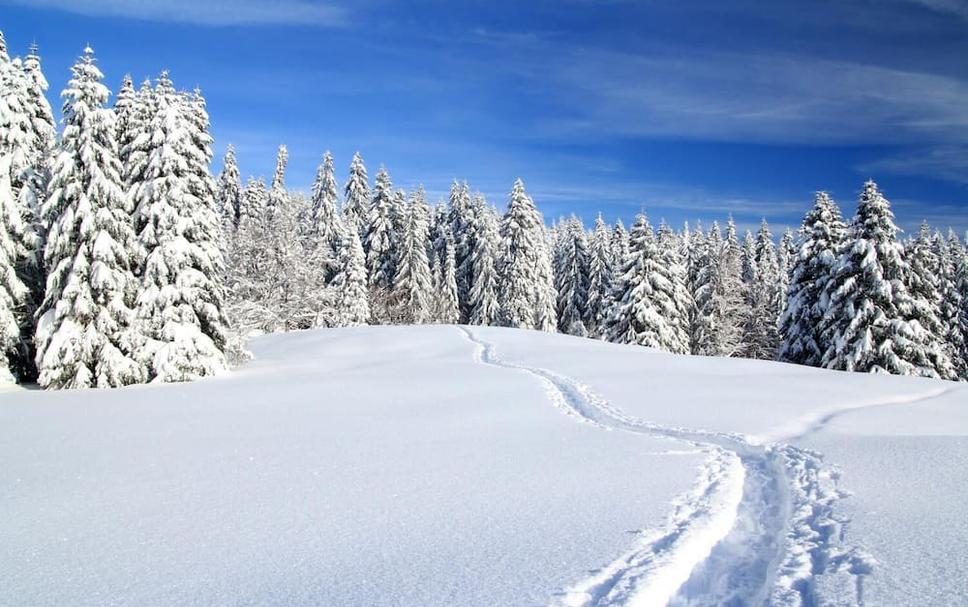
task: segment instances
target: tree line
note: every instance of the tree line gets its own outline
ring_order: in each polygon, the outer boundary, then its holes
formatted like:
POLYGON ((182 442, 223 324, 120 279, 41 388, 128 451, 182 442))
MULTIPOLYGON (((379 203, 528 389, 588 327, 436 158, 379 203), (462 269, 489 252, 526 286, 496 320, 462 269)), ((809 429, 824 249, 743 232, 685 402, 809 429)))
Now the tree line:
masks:
POLYGON ((547 225, 520 179, 514 183, 503 214, 465 182, 453 182, 448 200, 430 206, 421 187, 409 192, 394 187, 389 172, 382 166, 371 183, 362 155, 354 154, 346 184, 338 186, 332 154, 325 152, 308 195, 286 187, 287 150, 282 145, 271 181, 251 177, 243 184, 233 148, 228 146, 218 178, 209 173, 212 143, 204 98, 199 91, 177 91, 166 73, 138 87, 126 76, 112 105, 91 51, 85 48, 63 93, 63 128, 57 133, 36 48, 24 58, 10 59, 0 36, 0 374, 52 388, 111 387, 150 381, 183 381, 218 373, 244 354, 244 336, 256 332, 373 324, 468 323, 550 331, 647 346, 681 354, 759 358, 851 371, 882 372, 954 379, 968 377, 968 253, 953 232, 943 235, 923 225, 916 237, 901 241, 889 204, 873 182, 864 183, 853 219, 845 223, 834 200, 820 192, 797 233, 786 231, 777 244, 765 220, 756 234, 739 235, 733 221, 673 229, 662 221, 655 230, 643 211, 627 231, 621 221, 610 227, 599 217, 589 230, 574 216, 547 225))

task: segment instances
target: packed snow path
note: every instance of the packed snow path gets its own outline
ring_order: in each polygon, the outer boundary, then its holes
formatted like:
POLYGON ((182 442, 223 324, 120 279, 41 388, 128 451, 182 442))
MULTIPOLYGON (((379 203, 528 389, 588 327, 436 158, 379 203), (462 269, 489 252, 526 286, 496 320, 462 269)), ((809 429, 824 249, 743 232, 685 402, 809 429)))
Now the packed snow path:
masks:
MULTIPOLYGON (((812 607, 826 602, 818 594, 816 581, 821 576, 831 578, 823 587, 835 593, 837 604, 863 606, 863 577, 872 570, 873 560, 862 551, 844 544, 846 521, 835 516, 833 504, 845 494, 837 488, 838 472, 824 465, 819 454, 780 443, 760 445, 741 435, 665 426, 627 416, 578 381, 543 368, 531 367, 501 359, 492 345, 464 326, 461 332, 476 346, 475 357, 479 363, 529 373, 545 383, 551 400, 565 412, 604 429, 631 432, 680 441, 709 452, 709 458, 694 489, 678 500, 665 526, 644 535, 634 548, 556 597, 555 604, 571 607, 672 605, 686 607, 766 605, 812 607)), ((820 424, 833 417, 830 413, 820 424)))

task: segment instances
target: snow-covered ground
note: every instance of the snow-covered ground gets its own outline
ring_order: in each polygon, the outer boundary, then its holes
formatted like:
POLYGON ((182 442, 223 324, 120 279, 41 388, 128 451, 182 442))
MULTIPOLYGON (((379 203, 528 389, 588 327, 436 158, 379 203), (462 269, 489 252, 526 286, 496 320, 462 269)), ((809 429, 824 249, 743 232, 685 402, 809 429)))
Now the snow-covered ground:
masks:
POLYGON ((188 384, 77 392, 3 391, 0 398, 0 604, 23 605, 646 605, 968 605, 968 482, 968 388, 939 381, 839 373, 763 362, 678 356, 557 335, 504 329, 428 326, 339 329, 263 337, 251 344, 257 359, 229 376, 188 384))

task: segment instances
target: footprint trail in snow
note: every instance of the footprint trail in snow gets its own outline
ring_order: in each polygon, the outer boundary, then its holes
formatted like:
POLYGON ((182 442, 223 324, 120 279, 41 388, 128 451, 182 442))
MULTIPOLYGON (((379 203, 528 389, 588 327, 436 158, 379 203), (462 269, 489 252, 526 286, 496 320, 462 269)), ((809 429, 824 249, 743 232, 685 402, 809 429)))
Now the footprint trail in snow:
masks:
POLYGON ((655 606, 666 605, 681 607, 748 606, 812 607, 829 602, 863 607, 863 577, 872 571, 873 558, 845 543, 846 521, 834 514, 834 504, 846 494, 837 488, 838 471, 824 464, 820 454, 781 443, 758 445, 742 435, 665 426, 625 415, 582 383, 547 369, 507 361, 498 357, 495 347, 464 326, 459 329, 475 347, 475 359, 478 363, 530 374, 545 384, 550 400, 565 413, 607 430, 625 431, 679 441, 710 454, 693 489, 677 499, 665 525, 644 534, 632 549, 557 595, 552 604, 560 607, 655 606))

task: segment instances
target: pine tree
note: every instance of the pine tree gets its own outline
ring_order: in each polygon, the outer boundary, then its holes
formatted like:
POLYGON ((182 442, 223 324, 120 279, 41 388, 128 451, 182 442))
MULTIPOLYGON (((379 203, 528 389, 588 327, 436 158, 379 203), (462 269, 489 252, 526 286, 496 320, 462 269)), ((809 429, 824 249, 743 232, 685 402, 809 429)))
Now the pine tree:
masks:
POLYGON ((775 359, 778 346, 778 325, 784 294, 780 292, 781 283, 776 250, 768 225, 764 218, 755 240, 748 231, 744 244, 744 279, 746 283, 747 313, 744 324, 745 357, 768 360, 775 359))
POLYGON ((601 216, 599 215, 590 241, 588 301, 587 319, 589 334, 594 337, 601 337, 611 304, 610 294, 613 280, 612 271, 613 263, 610 237, 609 232, 601 216))
POLYGON ((788 290, 794 262, 796 258, 797 253, 794 234, 790 228, 786 228, 781 238, 777 251, 777 259, 779 275, 779 279, 777 291, 779 295, 781 308, 780 313, 782 314, 786 308, 786 297, 788 290))
POLYGON ((51 227, 44 257, 50 272, 37 332, 39 383, 46 388, 116 387, 145 381, 145 368, 135 358, 135 350, 140 344, 132 308, 137 283, 131 270, 135 239, 127 200, 122 187, 122 167, 118 154, 113 111, 104 108, 110 92, 101 82, 103 76, 94 63, 93 51, 88 47, 72 69, 73 76, 64 92, 64 133, 50 188, 51 193, 43 208, 44 222, 51 227))
POLYGON ((741 250, 736 239, 735 227, 730 217, 727 227, 727 236, 724 242, 718 223, 713 223, 701 249, 693 299, 696 309, 691 348, 693 354, 712 356, 734 356, 743 350, 741 322, 746 313, 743 285, 741 279, 741 250))
POLYGON ((360 153, 356 152, 353 157, 350 168, 349 177, 346 183, 343 212, 347 225, 354 224, 361 230, 366 225, 370 208, 370 192, 367 171, 360 153))
POLYGON ((28 91, 27 82, 18 61, 11 61, 7 55, 5 40, 0 32, 0 383, 9 382, 15 377, 24 380, 32 375, 29 340, 33 303, 30 290, 37 239, 31 224, 31 213, 21 193, 29 183, 31 138, 30 115, 27 106, 28 91))
POLYGON ((668 267, 646 216, 643 212, 636 219, 630 237, 630 249, 621 273, 617 276, 613 298, 615 302, 606 325, 607 339, 612 342, 635 344, 662 349, 675 353, 689 353, 689 339, 685 328, 686 320, 681 302, 687 298, 682 274, 668 267))
POLYGON ((471 275, 473 276, 473 282, 469 296, 471 307, 469 323, 475 325, 492 325, 497 323, 499 318, 498 289, 499 280, 496 269, 499 240, 499 222, 496 212, 481 201, 481 208, 478 213, 479 227, 476 246, 473 254, 471 275))
POLYGON ((941 321, 941 285, 942 261, 932 248, 930 228, 926 223, 922 223, 918 234, 904 254, 908 270, 903 279, 912 303, 905 315, 909 322, 916 323, 930 336, 933 347, 941 351, 940 356, 929 350, 928 354, 934 368, 942 379, 957 379, 957 374, 951 361, 950 352, 945 339, 945 327, 941 321))
POLYGON ((860 197, 857 212, 851 224, 849 236, 831 279, 826 285, 825 296, 829 302, 825 317, 824 342, 827 346, 822 362, 826 368, 865 372, 882 372, 906 375, 939 376, 938 361, 943 354, 935 339, 917 323, 909 322, 907 317, 914 303, 904 283, 909 268, 904 260, 889 202, 882 196, 874 182, 868 180, 860 197))
POLYGON ((611 244, 611 258, 613 264, 611 270, 613 277, 618 275, 621 272, 629 252, 629 236, 621 219, 617 219, 612 231, 611 244))
POLYGON ((217 204, 226 233, 232 234, 238 228, 242 202, 242 188, 239 168, 237 164, 234 146, 229 143, 224 157, 222 170, 218 177, 217 194, 217 204))
POLYGON ((780 324, 781 345, 779 351, 779 359, 788 362, 813 366, 819 366, 827 346, 823 341, 822 328, 827 303, 823 298, 827 281, 831 278, 845 238, 846 227, 842 221, 839 208, 826 192, 817 192, 812 210, 805 215, 800 231, 800 245, 793 262, 790 281, 787 292, 787 305, 780 324))
POLYGON ((939 266, 937 275, 939 296, 939 319, 948 357, 952 362, 955 373, 959 378, 968 379, 968 360, 964 355, 968 350, 966 346, 966 336, 960 325, 960 312, 966 304, 958 288, 958 273, 959 257, 963 257, 964 253, 954 232, 950 230, 947 241, 937 231, 932 238, 932 251, 937 258, 939 266))
POLYGON ((455 180, 451 187, 449 201, 449 216, 450 232, 453 236, 455 249, 456 279, 461 322, 468 322, 471 313, 470 292, 473 282, 473 264, 474 250, 476 246, 476 236, 477 220, 469 191, 469 185, 465 182, 460 183, 455 180))
POLYGON ((590 317, 588 307, 590 276, 590 262, 586 232, 580 220, 574 216, 564 227, 559 250, 557 256, 559 269, 556 283, 558 298, 557 303, 558 329, 563 333, 579 336, 587 336, 588 330, 586 323, 590 317))
MULTIPOLYGON (((51 107, 46 97, 48 83, 43 73, 37 46, 31 45, 29 53, 25 59, 23 66, 26 83, 24 108, 29 118, 29 148, 28 155, 29 173, 26 177, 25 187, 22 191, 21 207, 28 209, 31 215, 31 220, 42 244, 45 231, 39 220, 41 206, 46 196, 56 140, 56 129, 51 107)), ((37 285, 42 289, 42 284, 37 285)))
POLYGON ((271 216, 277 208, 289 204, 288 193, 285 186, 285 173, 288 163, 288 153, 286 145, 280 145, 277 154, 277 161, 268 196, 268 205, 267 210, 271 216))
POLYGON ((548 297, 554 291, 552 270, 541 216, 525 191, 523 182, 518 178, 513 185, 507 210, 501 224, 501 265, 499 293, 500 317, 499 322, 505 326, 550 331, 554 329, 554 297, 548 297))
POLYGON ((372 201, 366 223, 362 231, 364 235, 363 245, 366 258, 368 285, 371 290, 371 310, 376 317, 386 320, 388 298, 392 292, 395 267, 394 235, 392 211, 393 203, 393 188, 389 173, 382 166, 376 177, 372 201))
POLYGON ((445 247, 442 262, 439 266, 435 284, 436 304, 435 317, 441 324, 455 324, 459 322, 458 298, 456 276, 456 264, 454 255, 455 247, 452 237, 448 232, 445 237, 445 247))
POLYGON ((401 308, 400 318, 405 324, 422 324, 432 321, 433 280, 427 256, 429 221, 429 210, 425 201, 422 186, 412 196, 406 212, 406 219, 394 283, 396 305, 401 308))
POLYGON ((336 292, 337 308, 338 308, 337 321, 338 326, 353 326, 366 324, 370 317, 370 312, 365 258, 358 230, 351 220, 343 235, 338 258, 339 269, 333 281, 333 287, 336 292))
POLYGON ((312 203, 310 219, 311 233, 315 239, 323 269, 326 285, 332 281, 338 269, 337 258, 344 227, 337 211, 338 193, 332 153, 326 151, 312 187, 312 203))
POLYGON ((123 177, 128 196, 134 204, 143 194, 140 190, 147 181, 147 173, 154 132, 152 125, 158 110, 156 94, 149 80, 144 80, 134 98, 131 109, 124 112, 124 118, 118 125, 119 155, 123 165, 123 177))
POLYGON ((212 180, 203 164, 210 151, 201 148, 208 139, 207 133, 198 133, 199 109, 175 91, 167 74, 162 72, 155 91, 156 110, 151 125, 152 135, 144 181, 137 190, 135 210, 139 241, 146 252, 141 289, 137 301, 137 314, 148 341, 138 356, 147 363, 153 381, 185 381, 220 372, 225 369, 226 320, 224 316, 220 278, 222 266, 212 180))
MULTIPOLYGON (((968 249, 962 247, 952 233, 949 237, 949 253, 952 257, 952 261, 954 270, 955 284, 960 300, 960 309, 951 330, 954 335, 952 338, 956 344, 960 344, 960 360, 968 364, 968 249)), ((964 374, 960 377, 964 379, 968 377, 964 374)))

